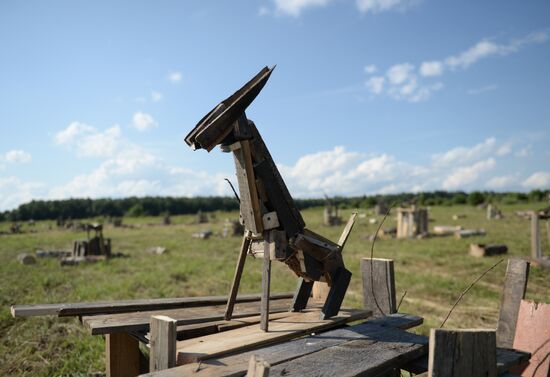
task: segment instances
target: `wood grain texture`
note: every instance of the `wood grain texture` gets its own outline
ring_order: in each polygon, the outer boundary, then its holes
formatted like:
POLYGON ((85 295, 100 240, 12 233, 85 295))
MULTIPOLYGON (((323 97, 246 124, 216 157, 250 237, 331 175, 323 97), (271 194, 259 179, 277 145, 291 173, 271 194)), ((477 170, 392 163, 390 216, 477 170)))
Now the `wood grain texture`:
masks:
POLYGON ((262 281, 262 290, 261 311, 261 315, 260 328, 264 331, 268 331, 269 323, 269 311, 270 305, 269 298, 270 292, 271 270, 271 261, 269 249, 269 232, 264 232, 264 237, 266 238, 266 242, 264 242, 264 254, 263 258, 262 281))
POLYGON ((177 321, 167 316, 159 315, 157 316, 152 316, 150 323, 150 348, 149 361, 150 371, 155 371, 167 369, 176 366, 176 359, 177 321))
POLYGON ((256 355, 252 355, 250 359, 249 366, 246 377, 265 377, 269 376, 270 366, 264 359, 256 355))
MULTIPOLYGON (((201 323, 224 320, 225 308, 224 304, 215 306, 153 311, 149 311, 82 317, 82 321, 85 327, 88 328, 92 335, 106 334, 116 332, 141 331, 149 331, 149 320, 152 315, 166 315, 176 320, 178 325, 201 323)), ((260 302, 253 302, 251 303, 240 303, 235 306, 235 313, 233 318, 239 318, 260 315, 260 302)), ((290 298, 289 299, 274 300, 272 304, 272 312, 279 312, 288 311, 292 302, 290 298)))
POLYGON ((106 336, 106 371, 107 377, 133 377, 140 374, 140 353, 138 341, 131 336, 125 333, 114 333, 106 336))
MULTIPOLYGON (((228 296, 204 296, 200 297, 170 298, 112 301, 84 302, 78 303, 35 304, 29 305, 13 305, 11 308, 11 314, 15 317, 24 317, 50 315, 56 315, 60 317, 69 316, 86 316, 102 314, 127 313, 128 312, 183 308, 188 308, 210 306, 224 304, 228 301, 228 296)), ((255 294, 253 295, 241 295, 236 298, 236 302, 240 303, 261 301, 261 294, 255 294)), ((293 292, 272 295, 272 299, 293 298, 293 292)))
POLYGON ((521 301, 525 296, 528 281, 529 269, 530 265, 529 262, 521 259, 509 259, 506 271, 503 293, 501 302, 499 318, 497 326, 496 338, 497 346, 499 347, 512 348, 516 329, 516 325, 521 301))
POLYGON ((431 329, 430 335, 429 348, 428 376, 432 377, 460 377, 464 376, 475 377, 497 377, 496 356, 496 336, 494 331, 484 330, 461 330, 431 329))
POLYGON ((258 327, 252 326, 230 331, 220 334, 215 334, 189 340, 178 342, 178 364, 186 364, 234 352, 247 350, 271 343, 280 342, 301 336, 308 333, 329 329, 353 321, 366 318, 370 315, 370 311, 354 310, 347 310, 340 312, 338 316, 325 320, 319 320, 319 310, 310 310, 282 319, 274 320, 269 323, 270 332, 264 332, 258 327))
MULTIPOLYGON (((265 359, 272 367, 279 364, 332 347, 336 347, 351 341, 365 339, 373 332, 380 335, 380 329, 391 330, 391 324, 398 324, 404 328, 408 328, 418 323, 419 317, 400 314, 386 317, 387 321, 382 318, 376 319, 376 323, 372 321, 357 325, 341 328, 319 333, 315 335, 284 342, 229 356, 202 361, 200 365, 196 364, 185 365, 161 372, 148 374, 147 376, 166 377, 172 377, 190 375, 201 377, 244 376, 247 370, 249 360, 252 355, 257 355, 265 359)), ((418 341, 427 344, 427 338, 418 336, 418 341)), ((317 369, 321 374, 323 370, 317 369)), ((426 348, 423 353, 428 353, 426 348)))
POLYGON ((395 279, 394 274, 394 265, 393 260, 376 258, 372 259, 368 258, 362 258, 360 264, 362 275, 363 296, 364 308, 368 310, 372 310, 375 316, 381 316, 396 313, 396 308, 395 279))

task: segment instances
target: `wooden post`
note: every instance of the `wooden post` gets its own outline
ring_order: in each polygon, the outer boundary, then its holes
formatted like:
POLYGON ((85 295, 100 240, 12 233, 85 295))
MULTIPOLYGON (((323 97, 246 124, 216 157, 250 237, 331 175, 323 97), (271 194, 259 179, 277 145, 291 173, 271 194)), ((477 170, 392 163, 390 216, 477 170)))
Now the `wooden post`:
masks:
MULTIPOLYGON (((265 246, 264 247, 263 270, 262 271, 262 287, 261 310, 261 317, 260 328, 264 331, 268 332, 269 314, 269 302, 270 288, 271 266, 271 262, 268 242, 264 242, 265 246)), ((265 236, 269 237, 268 236, 268 232, 264 232, 265 236)))
POLYGON ((330 288, 326 282, 323 282, 315 281, 313 285, 312 294, 312 298, 317 301, 321 301, 324 302, 327 298, 330 288))
POLYGON ((114 333, 106 335, 106 373, 107 377, 134 377, 140 374, 140 353, 138 340, 126 333, 114 333))
POLYGON ((533 259, 539 259, 542 257, 541 248, 540 238, 539 219, 538 213, 536 211, 532 211, 531 214, 531 255, 533 259))
POLYGON ((498 347, 505 348, 513 348, 513 344, 520 305, 521 301, 525 295, 528 279, 529 269, 530 263, 521 259, 509 259, 506 272, 503 293, 501 302, 499 319, 496 332, 496 343, 498 347))
POLYGON ((361 258, 361 267, 363 287, 364 308, 372 311, 374 317, 388 315, 396 312, 396 299, 395 286, 394 267, 393 260, 389 259, 369 258, 361 258))
POLYGON ((429 348, 428 377, 454 377, 458 376, 481 377, 497 377, 496 349, 496 336, 494 331, 484 330, 461 330, 431 329, 430 333, 429 348))
POLYGON ((242 242, 239 256, 237 264, 233 281, 231 286, 230 295, 229 295, 224 318, 227 320, 231 320, 234 306, 240 283, 241 278, 245 263, 248 250, 251 240, 249 231, 245 231, 242 242))
POLYGON ((262 358, 256 355, 252 355, 249 362, 249 367, 247 372, 246 377, 268 377, 269 375, 270 364, 268 363, 262 358))
POLYGON ((177 321, 169 317, 161 315, 154 316, 151 316, 150 325, 150 356, 149 360, 150 372, 162 370, 174 367, 176 366, 176 352, 177 330, 177 321))

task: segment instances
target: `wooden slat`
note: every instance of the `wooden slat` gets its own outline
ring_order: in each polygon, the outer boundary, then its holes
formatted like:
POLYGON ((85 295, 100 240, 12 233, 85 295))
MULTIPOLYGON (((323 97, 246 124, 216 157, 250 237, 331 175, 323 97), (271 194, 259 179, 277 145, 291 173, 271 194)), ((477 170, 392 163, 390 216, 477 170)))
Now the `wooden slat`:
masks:
MULTIPOLYGON (((15 317, 28 317, 33 316, 56 315, 61 317, 66 316, 85 316, 103 314, 122 313, 140 311, 200 307, 224 304, 228 300, 227 296, 204 296, 200 297, 170 298, 113 301, 84 302, 78 303, 35 304, 27 305, 11 305, 11 314, 15 317)), ((260 301, 262 295, 258 294, 252 295, 241 295, 236 298, 237 303, 251 302, 260 301)), ((281 293, 271 295, 271 300, 293 298, 293 293, 281 293)))
POLYGON ((502 299, 501 302, 499 318, 497 326, 496 339, 497 347, 512 348, 514 339, 520 304, 525 295, 528 281, 529 267, 529 262, 521 259, 509 259, 506 272, 502 299))
POLYGON ((264 242, 264 254, 263 258, 262 281, 262 289, 261 312, 261 317, 260 328, 264 331, 268 331, 269 325, 269 315, 270 303, 269 299, 270 291, 271 269, 271 260, 269 250, 269 232, 264 232, 264 237, 266 238, 266 242, 264 242))
POLYGON ((236 300, 237 295, 247 255, 251 240, 248 230, 243 236, 243 238, 235 272, 234 276, 230 290, 229 299, 227 300, 226 311, 224 317, 225 320, 230 320, 232 316, 234 307, 236 300))
POLYGON ((133 377, 140 374, 140 354, 138 341, 127 333, 114 333, 106 335, 106 371, 107 377, 133 377))
POLYGON ((458 376, 481 377, 497 377, 496 358, 496 336, 494 331, 484 330, 449 330, 448 329, 431 329, 430 335, 429 348, 428 376, 432 377, 454 377, 458 376))
POLYGON ((250 359, 249 366, 246 377, 269 377, 270 365, 264 359, 254 354, 250 359))
POLYGON ((186 340, 178 343, 178 364, 185 364, 234 352, 247 350, 267 344, 291 339, 308 333, 315 332, 338 326, 353 321, 365 318, 370 315, 370 311, 354 310, 345 310, 340 312, 338 316, 325 320, 319 320, 320 311, 316 310, 309 310, 283 319, 271 321, 269 325, 270 331, 265 333, 258 327, 252 326, 226 332, 222 334, 215 334, 203 337, 186 340))
POLYGON ((386 315, 391 314, 396 312, 395 278, 394 275, 393 260, 376 258, 372 259, 368 258, 362 258, 360 263, 362 275, 364 306, 365 309, 372 310, 375 316, 386 315))
MULTIPOLYGON (((299 357, 321 351, 330 347, 335 347, 348 342, 360 339, 366 339, 369 333, 374 330, 379 333, 381 328, 391 329, 391 324, 398 324, 402 327, 407 328, 419 322, 419 317, 399 314, 386 317, 387 322, 382 318, 377 319, 375 323, 371 321, 358 325, 336 329, 310 336, 264 347, 250 351, 220 358, 205 360, 199 364, 188 364, 158 373, 151 373, 146 376, 167 377, 177 377, 189 375, 196 375, 200 377, 241 376, 246 373, 250 357, 254 355, 260 356, 273 366, 299 357)), ((419 341, 427 342, 427 337, 420 337, 419 341)))
POLYGON ((155 371, 167 369, 176 366, 176 326, 176 321, 173 319, 166 316, 159 315, 157 316, 152 316, 150 324, 150 348, 149 361, 150 371, 155 371))
MULTIPOLYGON (((149 320, 152 315, 166 315, 176 320, 178 325, 210 322, 224 319, 225 310, 225 306, 221 305, 214 306, 166 310, 137 312, 117 314, 102 315, 82 317, 82 322, 90 331, 92 335, 106 334, 114 332, 145 331, 149 330, 149 320)), ((236 313, 232 318, 237 318, 254 316, 260 314, 260 303, 258 302, 237 304, 235 308, 236 313)), ((292 301, 288 299, 272 301, 272 312, 279 312, 288 311, 292 301)))

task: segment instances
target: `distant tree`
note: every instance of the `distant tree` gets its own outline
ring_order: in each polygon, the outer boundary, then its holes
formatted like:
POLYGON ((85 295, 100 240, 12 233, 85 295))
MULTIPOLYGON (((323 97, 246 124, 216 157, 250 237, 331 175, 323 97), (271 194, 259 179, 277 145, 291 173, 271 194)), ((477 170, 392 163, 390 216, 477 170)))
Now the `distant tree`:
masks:
POLYGON ((476 191, 472 192, 468 195, 468 204, 475 206, 484 203, 485 199, 485 197, 483 194, 483 193, 476 191))
POLYGON ((138 217, 146 215, 144 208, 142 204, 143 203, 136 203, 129 209, 128 210, 125 215, 131 217, 138 217))
POLYGON ((530 191, 527 196, 528 196, 528 200, 531 202, 539 202, 544 200, 547 194, 546 192, 541 190, 536 189, 531 191, 530 191))
POLYGON ((456 193, 455 193, 452 199, 452 203, 455 204, 466 204, 468 200, 468 196, 463 192, 458 192, 456 193))

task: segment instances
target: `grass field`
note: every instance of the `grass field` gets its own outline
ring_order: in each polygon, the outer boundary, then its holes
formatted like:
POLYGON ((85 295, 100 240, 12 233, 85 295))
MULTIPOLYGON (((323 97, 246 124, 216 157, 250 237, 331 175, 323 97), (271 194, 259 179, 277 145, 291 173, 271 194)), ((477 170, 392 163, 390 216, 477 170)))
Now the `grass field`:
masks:
MULTIPOLYGON (((76 376, 104 370, 104 340, 101 336, 90 337, 75 318, 40 317, 24 319, 13 319, 8 311, 11 304, 47 303, 211 295, 226 295, 229 288, 240 243, 240 237, 221 238, 225 218, 236 218, 237 213, 216 213, 210 224, 192 225, 193 216, 172 217, 172 226, 160 226, 162 218, 144 218, 124 219, 125 224, 140 226, 135 228, 105 228, 105 236, 112 239, 113 251, 127 254, 129 258, 117 258, 101 263, 62 268, 55 258, 41 258, 36 265, 21 265, 16 258, 17 254, 42 249, 70 249, 73 240, 85 238, 85 233, 56 229, 53 222, 38 222, 33 233, 0 236, 0 335, 0 375, 51 376, 76 376), (208 240, 191 238, 191 233, 209 228, 216 234, 208 240), (170 251, 162 255, 151 255, 146 250, 153 246, 165 246, 170 251)), ((545 206, 541 204, 501 206, 505 219, 488 221, 484 211, 469 206, 435 207, 430 208, 430 229, 435 225, 461 225, 468 228, 486 228, 487 236, 456 240, 452 237, 437 237, 419 240, 380 240, 376 242, 375 257, 394 258, 398 299, 407 291, 399 311, 424 316, 425 323, 414 331, 427 335, 429 328, 438 326, 461 291, 501 257, 479 259, 468 256, 469 242, 508 244, 508 256, 529 256, 529 222, 514 215, 513 211, 545 206), (466 214, 464 219, 453 221, 452 214, 466 214)), ((506 261, 495 268, 466 295, 447 323, 447 328, 496 327, 506 261)), ((354 275, 345 300, 345 306, 360 307, 362 303, 361 280, 358 263, 362 257, 369 257, 371 244, 367 239, 376 229, 377 225, 368 224, 368 217, 359 219, 344 251, 345 262, 354 275)), ((531 269, 526 298, 550 303, 550 270, 531 269)), ((322 226, 322 208, 303 211, 308 227, 333 240, 337 240, 343 228, 322 226)), ((240 293, 255 293, 261 290, 261 261, 248 260, 240 293)), ((283 263, 274 263, 272 282, 272 292, 293 291, 297 281, 283 263)), ((550 247, 543 231, 543 249, 549 254, 550 247)), ((393 226, 394 219, 388 218, 384 227, 393 226)), ((346 220, 352 210, 343 210, 342 214, 346 220)), ((8 229, 9 224, 0 224, 0 230, 8 229)))

